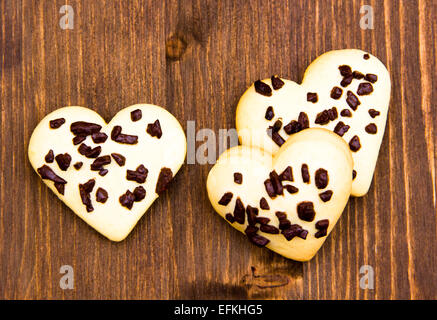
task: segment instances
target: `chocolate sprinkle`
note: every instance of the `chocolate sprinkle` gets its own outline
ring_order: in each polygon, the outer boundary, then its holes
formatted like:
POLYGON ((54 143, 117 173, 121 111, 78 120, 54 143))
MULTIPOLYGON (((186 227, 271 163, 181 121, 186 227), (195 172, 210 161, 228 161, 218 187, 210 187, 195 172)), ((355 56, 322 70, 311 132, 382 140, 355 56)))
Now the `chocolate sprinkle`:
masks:
POLYGON ((58 154, 55 158, 56 161, 59 167, 62 171, 66 171, 70 165, 72 157, 67 153, 64 154, 58 154))
POLYGON ((375 83, 377 80, 377 75, 373 74, 366 74, 364 78, 366 80, 372 83, 375 83))
POLYGON ((297 121, 293 120, 290 123, 285 126, 284 127, 284 131, 289 135, 294 134, 292 133, 296 133, 300 131, 301 131, 301 127, 299 123, 297 121))
POLYGON ((82 202, 86 207, 87 212, 92 212, 94 209, 91 202, 90 194, 92 191, 95 185, 95 179, 91 179, 84 184, 79 184, 79 191, 82 202))
POLYGON ((322 229, 324 230, 320 230, 315 234, 315 238, 318 238, 323 237, 327 235, 327 229, 322 229))
POLYGON ((354 151, 352 152, 357 152, 361 147, 359 138, 356 134, 350 141, 349 144, 350 150, 354 151))
POLYGON ((334 191, 328 190, 324 192, 319 194, 320 199, 324 202, 326 202, 330 200, 332 196, 333 192, 334 191))
POLYGON ((258 80, 254 82, 255 91, 258 93, 265 96, 270 96, 272 95, 272 91, 271 87, 267 84, 261 81, 262 80, 258 80))
POLYGON ((330 96, 333 100, 334 99, 338 100, 341 96, 343 92, 344 91, 340 88, 336 86, 331 90, 331 92, 330 96))
POLYGON ((83 135, 78 135, 74 137, 72 141, 73 141, 73 145, 77 145, 83 142, 83 140, 84 142, 87 136, 83 135))
POLYGON ((297 209, 298 215, 300 219, 306 221, 310 222, 314 220, 315 214, 313 203, 309 201, 303 201, 298 204, 297 209))
POLYGON ((60 127, 65 123, 65 119, 64 118, 60 118, 58 119, 52 120, 49 122, 50 128, 55 129, 59 128, 60 127))
POLYGON ((264 210, 269 210, 270 208, 267 201, 263 196, 260 200, 260 208, 264 210))
POLYGON ((308 92, 307 95, 307 101, 309 102, 316 103, 318 101, 318 97, 317 93, 308 92))
POLYGON ((337 118, 338 118, 338 113, 336 107, 334 107, 330 109, 327 109, 317 114, 315 121, 316 124, 324 125, 337 118))
POLYGON ((380 112, 374 109, 369 109, 368 114, 369 112, 369 114, 372 118, 376 118, 375 117, 380 115, 380 112))
POLYGON ((265 119, 269 120, 269 121, 273 119, 274 115, 273 107, 271 106, 269 106, 266 111, 265 115, 265 119))
POLYGON ((108 155, 104 155, 106 156, 102 156, 95 159, 91 165, 91 170, 94 171, 98 171, 104 168, 102 167, 104 166, 111 163, 111 157, 108 155))
POLYGON ((300 112, 298 119, 298 123, 300 124, 301 130, 308 128, 309 128, 309 119, 306 113, 304 112, 300 112))
POLYGON ((131 112, 131 119, 134 123, 135 122, 141 119, 142 117, 142 111, 139 109, 137 109, 131 112))
POLYGON ((105 203, 106 202, 108 198, 108 194, 106 190, 102 188, 98 188, 96 192, 96 201, 101 203, 105 203))
POLYGON ((261 225, 259 230, 265 233, 272 234, 279 234, 280 230, 274 226, 270 225, 261 225))
POLYGON ((256 217, 256 222, 262 225, 267 225, 270 221, 270 219, 265 217, 256 217))
POLYGON ((167 190, 169 184, 173 178, 173 174, 171 169, 164 167, 162 167, 160 172, 156 186, 156 188, 155 192, 158 194, 160 194, 167 190))
POLYGON ((70 129, 73 134, 77 136, 86 136, 91 135, 100 131, 102 127, 98 124, 90 123, 82 121, 78 121, 71 124, 70 129))
POLYGON ((99 146, 92 148, 83 143, 79 146, 78 151, 79 153, 87 157, 88 158, 96 158, 100 155, 101 151, 101 147, 99 146))
POLYGON ((284 230, 289 228, 291 224, 291 223, 287 218, 287 216, 285 212, 279 212, 279 211, 275 213, 279 221, 279 229, 284 230))
POLYGON ((283 187, 280 179, 278 174, 274 170, 269 174, 270 180, 277 195, 282 195, 283 193, 283 187))
POLYGON ((96 132, 98 133, 93 133, 91 136, 94 143, 98 144, 103 143, 107 140, 108 136, 105 133, 101 132, 96 132))
POLYGON ((306 239, 308 232, 301 227, 301 226, 297 224, 292 224, 294 225, 291 225, 286 229, 282 231, 282 233, 287 240, 289 241, 293 239, 293 238, 297 236, 303 239, 306 239))
POLYGON ((341 116, 346 117, 351 117, 352 115, 351 111, 347 109, 343 109, 340 114, 341 116))
POLYGON ((267 133, 271 138, 279 147, 283 145, 285 142, 285 141, 282 137, 277 131, 273 130, 273 127, 269 127, 267 130, 267 133))
POLYGON ((234 174, 234 182, 237 184, 242 184, 243 178, 242 174, 237 172, 235 173, 234 174))
POLYGON ((257 234, 252 234, 254 235, 248 235, 249 240, 254 244, 259 247, 263 247, 267 245, 267 244, 271 241, 266 238, 262 236, 257 234))
POLYGON ((315 183, 317 188, 320 189, 325 189, 329 182, 329 176, 327 170, 321 168, 317 170, 315 174, 315 183))
MULTIPOLYGON (((131 181, 135 181, 138 183, 144 183, 146 180, 148 173, 148 169, 145 168, 142 164, 138 166, 135 171, 133 170, 127 170, 126 179, 131 181)), ((160 172, 160 176, 161 178, 161 174, 160 172)), ((162 173, 162 168, 161 171, 162 173)))
POLYGON ((236 203, 235 201, 234 213, 233 211, 234 215, 235 221, 240 224, 244 224, 245 220, 245 209, 243 204, 240 198, 237 198, 236 203))
POLYGON ((276 197, 276 193, 272 183, 270 179, 268 179, 264 181, 264 183, 266 191, 270 198, 272 198, 272 199, 276 197))
POLYGON ((248 224, 251 225, 255 225, 256 223, 256 217, 258 214, 258 208, 248 205, 246 209, 246 212, 248 220, 248 224))
POLYGON ((294 181, 293 176, 293 174, 291 166, 287 166, 287 168, 280 174, 279 179, 282 181, 294 181))
POLYGON ((370 58, 369 53, 368 55, 367 53, 363 55, 363 57, 366 61, 367 60, 370 58))
POLYGON ((279 119, 276 121, 275 122, 272 127, 271 127, 274 132, 279 132, 279 131, 282 127, 282 121, 279 119))
POLYGON ((354 180, 355 179, 357 174, 356 170, 353 170, 352 173, 352 180, 354 180))
POLYGON ((82 165, 83 167, 83 162, 77 162, 72 166, 77 170, 81 169, 82 165))
POLYGON ((328 219, 325 219, 317 221, 315 225, 316 229, 320 230, 327 229, 329 225, 329 221, 328 219))
POLYGON ((294 194, 298 192, 300 190, 296 187, 291 185, 286 185, 285 187, 287 191, 291 194, 294 194))
POLYGON ((227 220, 231 223, 234 223, 235 221, 235 219, 231 213, 227 213, 225 216, 226 220, 227 220))
POLYGON ((302 164, 301 171, 302 178, 304 183, 310 183, 310 177, 307 164, 302 164))
POLYGON ((127 190, 126 193, 119 197, 119 201, 122 206, 128 208, 129 210, 132 208, 133 204, 135 201, 135 197, 133 193, 131 191, 127 190))
POLYGON ((334 132, 340 136, 342 136, 348 131, 350 127, 349 125, 345 125, 341 120, 336 126, 334 129, 334 132))
POLYGON ((115 162, 121 167, 125 165, 126 158, 122 155, 117 153, 111 153, 111 155, 115 162))
POLYGON ((147 133, 149 133, 152 137, 156 137, 159 139, 160 139, 162 135, 162 131, 159 120, 157 120, 153 123, 149 123, 147 127, 147 133))
POLYGON ((373 123, 368 124, 365 128, 365 131, 370 134, 376 134, 377 132, 377 126, 373 123))
POLYGON ((138 136, 124 134, 120 133, 122 132, 122 130, 121 126, 115 126, 112 131, 111 134, 111 139, 119 143, 126 144, 137 144, 138 140, 138 136))
POLYGON ((64 186, 67 182, 67 181, 63 179, 54 173, 54 172, 49 166, 45 165, 43 165, 43 166, 37 169, 37 171, 43 180, 44 179, 45 179, 53 181, 58 192, 63 195, 64 193, 64 189, 63 184, 64 186))
POLYGON ((351 108, 355 111, 360 104, 361 104, 357 97, 355 96, 353 92, 349 91, 347 93, 347 97, 346 101, 351 108))
POLYGON ((108 170, 106 169, 100 169, 99 174, 101 176, 105 176, 108 172, 108 170))
POLYGON ((52 149, 51 148, 45 157, 45 162, 49 163, 53 163, 54 159, 54 153, 52 149))
POLYGON ((342 87, 346 87, 351 83, 353 79, 353 75, 349 75, 349 76, 344 77, 340 83, 340 84, 342 87))
POLYGON ((350 66, 346 65, 342 65, 338 68, 340 72, 340 73, 343 77, 352 75, 352 70, 350 66))
POLYGON ((358 79, 359 80, 364 78, 364 76, 361 72, 357 71, 353 71, 353 75, 352 73, 354 79, 358 79))
POLYGON ((227 206, 231 200, 233 196, 233 193, 230 192, 226 192, 221 198, 218 202, 218 204, 225 206, 227 206))
POLYGON ((372 93, 373 91, 373 87, 371 83, 365 82, 364 83, 360 83, 357 90, 357 94, 361 96, 364 95, 368 95, 372 93))
POLYGON ((146 190, 141 186, 139 186, 135 188, 133 192, 135 199, 136 202, 138 202, 144 199, 146 195, 146 190))
POLYGON ((285 84, 280 78, 276 76, 272 76, 271 79, 272 86, 274 90, 278 90, 283 87, 284 83, 285 84))

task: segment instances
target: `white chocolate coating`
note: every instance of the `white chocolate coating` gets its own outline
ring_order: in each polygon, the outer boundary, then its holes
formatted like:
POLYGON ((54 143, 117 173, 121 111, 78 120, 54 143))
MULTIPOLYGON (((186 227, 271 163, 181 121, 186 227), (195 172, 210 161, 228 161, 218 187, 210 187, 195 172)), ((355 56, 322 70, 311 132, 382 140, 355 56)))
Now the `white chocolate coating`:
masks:
POLYGON ((184 132, 176 118, 163 108, 154 105, 144 104, 137 104, 126 108, 118 112, 108 124, 95 112, 87 108, 74 106, 60 108, 46 116, 35 129, 30 140, 28 150, 29 160, 35 170, 46 164, 58 175, 67 181, 64 196, 55 189, 53 181, 43 180, 54 193, 83 220, 110 240, 121 241, 127 236, 139 220, 158 196, 154 191, 161 168, 166 167, 171 169, 174 177, 184 161, 186 153, 186 140, 184 132), (90 171, 90 165, 96 159, 89 159, 78 152, 79 145, 73 145, 72 140, 74 136, 70 129, 70 125, 77 121, 84 121, 102 125, 101 131, 109 135, 105 143, 95 144, 89 135, 83 143, 91 147, 102 146, 101 156, 116 153, 123 155, 126 159, 125 165, 121 167, 111 158, 111 163, 103 167, 109 171, 105 176, 101 177, 97 171, 90 171), (134 202, 131 210, 120 205, 119 198, 128 188, 131 192, 140 185, 146 189, 146 197, 142 201, 134 202), (90 179, 95 179, 96 183, 91 194, 91 199, 94 211, 88 213, 80 197, 78 185, 86 182, 90 179), (111 140, 111 131, 115 125, 122 126, 122 134, 138 135, 138 143, 134 145, 121 144, 111 140), (73 158, 67 171, 61 171, 56 161, 47 164, 44 158, 51 148, 55 155, 67 153, 73 158), (126 171, 136 169, 142 163, 148 170, 148 176, 144 184, 126 180, 126 171), (160 139, 153 137, 146 132, 147 125, 159 119, 162 130, 162 135, 160 139), (100 186, 108 192, 108 198, 105 204, 96 201, 96 191, 100 186), (67 121, 57 129, 50 128, 49 121, 63 117, 67 121), (142 110, 142 118, 134 123, 131 119, 131 112, 138 109, 142 110), (76 170, 72 165, 77 162, 84 162, 81 170, 76 170))
MULTIPOLYGON (((306 240, 296 237, 289 241, 281 234, 270 234, 259 231, 257 233, 269 239, 268 248, 290 259, 301 261, 310 260, 316 253, 328 237, 314 238, 316 232, 315 223, 320 220, 329 219, 328 236, 335 225, 343 210, 349 198, 352 184, 352 173, 353 161, 347 143, 331 131, 316 128, 304 130, 293 135, 279 150, 274 156, 256 147, 242 146, 233 147, 222 154, 209 173, 207 181, 208 196, 215 210, 223 217, 228 213, 233 212, 237 196, 241 199, 245 207, 249 205, 259 208, 258 217, 266 217, 270 219, 270 224, 278 228, 279 222, 275 214, 277 211, 286 212, 288 218, 292 224, 298 224, 309 232, 306 240), (294 182, 283 181, 284 186, 288 184, 295 186, 300 190, 296 194, 290 194, 284 188, 284 194, 272 199, 268 196, 263 182, 269 178, 269 173, 274 169, 279 175, 288 166, 292 166, 294 182), (311 201, 314 205, 315 217, 312 222, 303 221, 298 217, 296 207, 301 201, 311 201), (322 168, 328 171, 329 183, 324 189, 318 189, 315 184, 315 171, 322 168), (310 176, 310 184, 303 182, 301 172, 302 163, 308 165, 310 176), (218 203, 225 192, 233 192, 233 197, 229 204, 225 206, 218 203), (324 202, 320 199, 319 194, 327 190, 332 190, 333 194, 331 200, 324 202), (264 196, 270 207, 269 211, 260 209, 260 200, 264 196), (243 179, 242 184, 235 184, 234 179, 234 172, 242 173, 243 179)), ((248 224, 246 216, 244 225, 235 222, 230 225, 243 233, 248 224)))
MULTIPOLYGON (((304 111, 308 116, 311 127, 320 127, 333 130, 340 120, 350 127, 343 137, 346 142, 350 141, 353 136, 358 135, 362 147, 356 152, 352 152, 354 165, 357 175, 353 182, 352 191, 352 196, 362 196, 367 193, 371 183, 377 159, 385 128, 389 103, 391 86, 389 74, 382 62, 370 54, 367 60, 362 57, 366 52, 354 49, 329 51, 312 62, 306 71, 301 85, 289 80, 282 79, 285 83, 283 87, 277 90, 272 90, 272 96, 268 97, 255 92, 254 85, 250 86, 240 99, 236 113, 236 127, 242 145, 255 146, 276 154, 279 149, 278 145, 266 134, 267 127, 272 126, 277 119, 281 118, 284 126, 292 120, 297 120, 299 113, 304 111), (359 84, 368 81, 355 79, 346 87, 342 87, 340 83, 343 78, 337 68, 342 65, 349 65, 353 71, 358 71, 364 74, 368 73, 377 75, 377 81, 372 84, 373 92, 368 95, 356 95, 359 84), (315 124, 316 114, 336 106, 338 113, 338 118, 325 125, 315 124), (361 103, 355 112, 346 103, 346 91, 352 91, 358 98, 361 103), (341 88, 343 92, 339 101, 330 97, 331 91, 334 86, 341 88), (271 122, 265 119, 266 108, 272 105, 275 115, 271 122), (370 134, 365 131, 365 127, 372 122, 377 126, 377 134, 370 134), (319 102, 315 103, 307 101, 307 92, 317 93, 319 102), (352 111, 352 117, 344 117, 339 114, 344 108, 352 111), (379 116, 373 118, 368 114, 369 109, 374 109, 380 112, 379 116)), ((290 137, 281 127, 279 133, 285 140, 290 137)), ((271 86, 271 80, 266 78, 263 82, 271 86)))

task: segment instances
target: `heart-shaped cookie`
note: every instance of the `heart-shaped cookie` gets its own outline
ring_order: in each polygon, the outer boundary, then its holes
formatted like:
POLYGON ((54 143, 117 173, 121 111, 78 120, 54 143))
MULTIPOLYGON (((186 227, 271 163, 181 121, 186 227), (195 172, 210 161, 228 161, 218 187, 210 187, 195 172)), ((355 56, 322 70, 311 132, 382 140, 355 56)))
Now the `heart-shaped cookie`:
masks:
POLYGON ((110 240, 121 241, 126 237, 154 201, 166 188, 183 163, 186 155, 186 140, 184 132, 178 121, 168 112, 161 107, 145 104, 138 104, 126 108, 118 112, 108 124, 95 112, 87 108, 74 106, 61 108, 47 115, 36 127, 29 142, 28 155, 32 166, 52 191, 83 220, 110 240))
POLYGON ((328 52, 320 56, 306 69, 302 85, 274 76, 270 79, 258 80, 244 93, 239 102, 236 113, 236 126, 240 140, 243 145, 256 146, 275 153, 284 142, 295 133, 309 127, 321 127, 334 131, 348 143, 354 159, 354 178, 351 195, 360 196, 366 194, 370 186, 385 128, 391 87, 389 74, 383 63, 373 56, 360 50, 349 49, 328 52))
POLYGON ((207 186, 209 198, 215 210, 234 227, 247 235, 250 241, 259 246, 264 246, 288 258, 300 261, 310 260, 322 245, 339 218, 349 198, 352 185, 352 175, 353 161, 348 145, 337 135, 325 129, 312 128, 301 131, 290 137, 273 156, 269 153, 256 147, 242 146, 233 147, 222 154, 208 175, 207 186))

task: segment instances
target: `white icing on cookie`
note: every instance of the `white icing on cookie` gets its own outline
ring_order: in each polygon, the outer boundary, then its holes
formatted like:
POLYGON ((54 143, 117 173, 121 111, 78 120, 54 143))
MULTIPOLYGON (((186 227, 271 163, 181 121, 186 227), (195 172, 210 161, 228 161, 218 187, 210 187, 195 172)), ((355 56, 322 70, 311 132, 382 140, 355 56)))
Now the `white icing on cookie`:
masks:
POLYGON ((356 135, 359 139, 360 147, 357 151, 352 151, 354 162, 354 169, 357 173, 352 185, 352 195, 359 196, 366 194, 370 186, 385 128, 391 88, 390 79, 387 69, 377 58, 360 50, 350 49, 327 52, 320 56, 307 68, 301 85, 292 81, 275 79, 279 84, 275 90, 271 79, 261 80, 266 86, 258 82, 258 93, 253 85, 244 93, 239 102, 236 113, 236 126, 242 145, 257 146, 275 154, 280 148, 267 133, 267 129, 272 126, 278 119, 282 119, 282 126, 276 134, 286 140, 290 137, 283 128, 293 120, 298 120, 300 112, 304 112, 308 117, 310 127, 321 127, 334 131, 337 125, 337 132, 341 126, 340 122, 349 127, 342 137, 348 144, 356 135), (348 90, 361 102, 355 108, 353 102, 350 106, 347 101, 348 90), (349 68, 343 67, 343 76, 339 70, 339 66, 350 66, 350 72, 357 71, 353 76, 347 76, 349 68), (342 92, 341 97, 335 99, 336 91, 332 92, 334 87, 340 88, 342 92), (342 110, 347 110, 351 117, 341 115, 342 110), (328 110, 333 119, 323 125, 325 119, 329 119, 328 110), (318 117, 325 109, 325 115, 321 114, 318 123, 314 123, 318 117), (266 113, 269 106, 271 107, 267 116, 270 120, 266 119, 266 113), (352 80, 347 86, 340 85, 345 78, 343 85, 352 80), (371 109, 376 110, 380 115, 376 115, 371 109), (317 93, 317 103, 315 97, 312 93, 317 93))
POLYGON ((118 112, 108 124, 95 112, 87 108, 74 106, 61 108, 47 115, 36 127, 29 142, 28 155, 33 168, 40 174, 55 174, 67 182, 58 184, 58 189, 50 179, 42 179, 54 193, 83 220, 110 240, 119 241, 124 239, 159 195, 156 193, 158 178, 162 169, 160 188, 164 190, 171 177, 175 176, 184 161, 186 153, 186 141, 184 132, 178 121, 168 112, 161 107, 145 104, 138 104, 126 108, 118 112), (89 135, 81 143, 74 145, 72 140, 83 132, 83 126, 77 123, 83 121, 94 125, 84 126, 98 132, 94 137, 97 143, 93 142, 93 137, 89 135), (131 194, 124 199, 128 205, 122 206, 119 198, 129 190, 133 193, 137 187, 136 202, 131 194), (99 153, 97 160, 80 153, 79 148, 95 155, 99 153), (130 140, 135 141, 135 135, 137 142, 132 144, 121 143, 116 141, 130 140), (112 131, 117 126, 121 126, 121 134, 112 131), (82 198, 78 186, 82 184, 82 198), (128 170, 130 170, 130 180, 127 180, 128 170), (90 206, 84 204, 83 196, 90 206), (88 192, 91 186, 93 187, 87 199, 88 192), (86 146, 97 152, 87 150, 86 146), (95 171, 91 170, 93 162, 95 171), (140 170, 144 167, 148 172, 140 170), (99 162, 104 163, 99 168, 99 162), (96 198, 98 193, 100 203, 96 198), (95 182, 86 184, 90 180, 95 182), (48 152, 52 150, 53 156, 48 152))
POLYGON ((268 240, 266 247, 288 258, 300 261, 310 260, 320 248, 338 220, 349 198, 352 184, 352 176, 353 160, 347 144, 335 134, 325 129, 315 128, 304 130, 291 136, 274 155, 255 147, 243 146, 233 147, 222 154, 209 173, 207 181, 208 196, 215 210, 235 228, 242 232, 249 231, 249 239, 262 247, 268 240), (269 195, 266 186, 267 178, 275 186, 273 170, 280 176, 288 167, 292 168, 292 182, 289 169, 287 174, 281 176, 286 179, 281 181, 282 195, 269 195), (261 228, 261 222, 251 223, 257 229, 253 234, 248 226, 249 216, 258 210, 257 218, 261 217, 270 219, 268 228, 261 228), (309 183, 303 182, 302 165, 308 167, 309 183), (285 212, 286 220, 282 219, 281 228, 277 212, 285 212), (260 202, 263 197, 270 208, 266 211, 260 202), (243 215, 238 208, 238 198, 244 207, 243 215), (279 231, 279 234, 271 234, 260 230, 273 231, 279 231), (299 208, 302 203, 301 209, 307 207, 308 211, 303 210, 299 213, 299 208), (256 209, 247 210, 248 205, 256 209), (285 235, 292 239, 288 240, 285 235))

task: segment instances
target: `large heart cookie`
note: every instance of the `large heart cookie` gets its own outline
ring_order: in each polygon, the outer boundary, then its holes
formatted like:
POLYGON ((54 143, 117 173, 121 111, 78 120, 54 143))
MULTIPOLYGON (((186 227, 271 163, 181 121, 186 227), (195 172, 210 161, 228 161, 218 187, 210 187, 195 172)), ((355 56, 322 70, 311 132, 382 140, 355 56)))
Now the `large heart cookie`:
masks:
POLYGON ((280 146, 293 134, 309 127, 321 127, 334 131, 348 143, 354 159, 354 178, 351 195, 360 196, 366 194, 370 186, 385 128, 391 88, 389 74, 383 63, 373 56, 360 50, 351 49, 327 52, 319 57, 307 68, 301 85, 294 82, 273 76, 272 79, 258 80, 244 93, 239 102, 236 114, 236 126, 240 140, 243 145, 256 146, 274 153, 278 151, 280 146))
POLYGON ((300 261, 306 261, 312 258, 319 249, 335 225, 347 202, 351 192, 353 160, 347 144, 337 135, 325 129, 315 128, 304 130, 290 137, 273 156, 269 153, 256 147, 238 146, 224 152, 210 171, 207 181, 207 187, 209 198, 215 210, 234 227, 247 235, 250 241, 259 246, 264 246, 288 258, 300 261))
POLYGON ((184 132, 178 121, 167 111, 157 106, 144 104, 139 104, 120 110, 108 124, 94 111, 81 107, 65 107, 48 114, 36 127, 30 139, 28 153, 31 164, 51 190, 82 219, 99 232, 111 240, 120 241, 124 239, 158 196, 166 189, 168 184, 184 162, 186 151, 186 141, 184 132))

